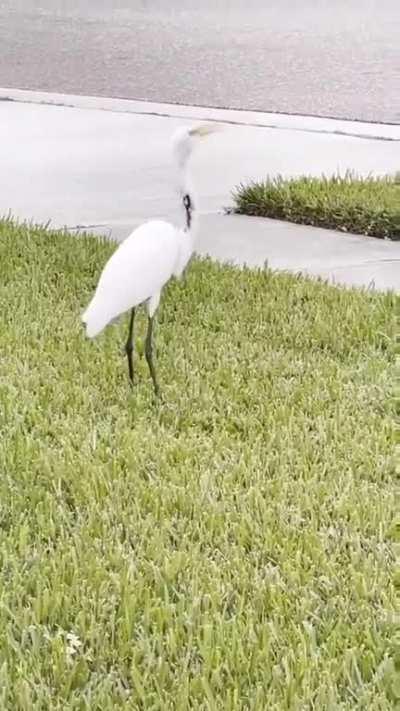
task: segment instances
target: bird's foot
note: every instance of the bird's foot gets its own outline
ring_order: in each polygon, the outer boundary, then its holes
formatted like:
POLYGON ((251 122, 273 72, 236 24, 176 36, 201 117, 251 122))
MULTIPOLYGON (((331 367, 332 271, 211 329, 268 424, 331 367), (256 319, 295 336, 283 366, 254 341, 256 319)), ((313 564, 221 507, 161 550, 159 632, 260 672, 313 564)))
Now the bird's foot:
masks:
POLYGON ((157 385, 153 390, 153 402, 156 404, 161 404, 164 402, 164 398, 162 393, 160 390, 159 386, 157 385))
POLYGON ((137 385, 138 379, 136 373, 133 369, 134 368, 129 368, 128 378, 129 386, 133 389, 137 385))

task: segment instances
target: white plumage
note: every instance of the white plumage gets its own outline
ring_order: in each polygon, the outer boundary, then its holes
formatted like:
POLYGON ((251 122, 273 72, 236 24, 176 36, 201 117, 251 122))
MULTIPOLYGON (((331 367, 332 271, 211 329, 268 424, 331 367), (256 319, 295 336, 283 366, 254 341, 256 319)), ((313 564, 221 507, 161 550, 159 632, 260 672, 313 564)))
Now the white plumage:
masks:
POLYGON ((156 393, 158 388, 152 356, 152 320, 158 306, 162 289, 172 276, 180 276, 193 253, 195 232, 194 209, 187 173, 187 164, 196 140, 218 129, 216 125, 204 125, 191 129, 178 129, 173 138, 173 149, 178 171, 178 190, 186 218, 185 228, 180 228, 162 220, 152 220, 135 229, 125 241, 121 243, 104 267, 92 300, 82 316, 88 338, 96 336, 112 321, 125 312, 132 308, 128 339, 126 346, 130 378, 133 382, 133 365, 132 361, 133 341, 133 325, 136 306, 146 303, 149 319, 145 353, 156 393))
MULTIPOLYGON (((162 288, 172 275, 177 274, 180 254, 183 249, 183 239, 187 238, 183 232, 167 222, 161 221, 151 221, 140 226, 121 244, 108 261, 102 273, 93 299, 82 317, 86 325, 87 336, 93 337, 100 333, 108 323, 134 306, 143 303, 160 294, 162 288)), ((155 310, 154 305, 151 311, 152 316, 155 310)))

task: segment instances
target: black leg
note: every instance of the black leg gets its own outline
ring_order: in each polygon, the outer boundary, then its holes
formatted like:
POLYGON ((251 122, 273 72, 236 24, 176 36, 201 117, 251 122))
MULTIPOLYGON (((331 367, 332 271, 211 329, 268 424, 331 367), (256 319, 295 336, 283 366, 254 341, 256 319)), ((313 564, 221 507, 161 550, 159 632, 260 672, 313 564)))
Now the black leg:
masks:
POLYGON ((160 394, 159 387, 157 382, 155 370, 153 360, 153 318, 149 316, 148 321, 148 327, 145 346, 145 352, 146 358, 151 376, 153 383, 155 395, 157 396, 160 394))
POLYGON ((133 331, 135 312, 135 308, 132 308, 131 313, 129 328, 128 337, 125 348, 126 353, 128 361, 129 377, 132 385, 134 381, 133 360, 132 356, 133 350, 133 331))

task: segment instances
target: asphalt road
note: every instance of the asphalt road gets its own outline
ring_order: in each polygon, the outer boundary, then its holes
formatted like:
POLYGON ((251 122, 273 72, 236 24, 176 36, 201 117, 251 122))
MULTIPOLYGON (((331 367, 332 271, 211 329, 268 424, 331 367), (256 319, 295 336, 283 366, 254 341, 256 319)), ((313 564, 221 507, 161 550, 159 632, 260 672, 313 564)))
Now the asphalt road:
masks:
POLYGON ((0 86, 235 108, 243 108, 400 123, 400 0, 230 0, 74 0, 2 0, 0 4, 0 86))

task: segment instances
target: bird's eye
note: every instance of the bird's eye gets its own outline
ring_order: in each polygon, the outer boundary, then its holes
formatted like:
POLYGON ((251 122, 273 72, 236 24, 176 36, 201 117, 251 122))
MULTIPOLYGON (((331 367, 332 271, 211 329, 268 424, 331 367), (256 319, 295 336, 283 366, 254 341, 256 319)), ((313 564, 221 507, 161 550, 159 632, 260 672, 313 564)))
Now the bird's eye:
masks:
POLYGON ((183 198, 183 202, 184 206, 186 209, 190 209, 191 207, 191 200, 189 195, 187 193, 183 198))

